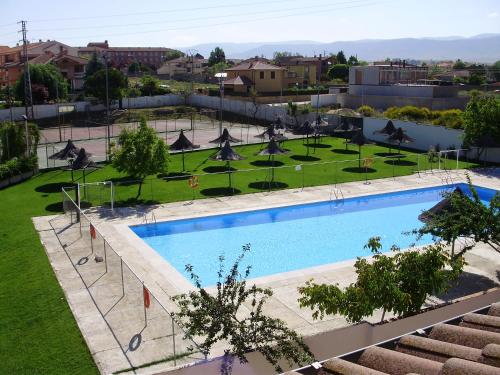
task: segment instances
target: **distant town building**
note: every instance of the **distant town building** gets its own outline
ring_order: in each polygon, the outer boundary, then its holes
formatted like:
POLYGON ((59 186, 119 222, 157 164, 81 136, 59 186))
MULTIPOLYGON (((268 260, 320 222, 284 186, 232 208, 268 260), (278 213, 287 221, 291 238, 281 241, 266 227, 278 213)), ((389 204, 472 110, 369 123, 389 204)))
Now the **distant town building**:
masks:
POLYGON ((159 76, 171 79, 185 79, 194 78, 198 80, 206 78, 208 74, 208 60, 199 55, 195 56, 185 56, 166 61, 157 69, 157 73, 159 76))
POLYGON ((413 105, 433 109, 463 108, 468 100, 458 97, 458 86, 454 86, 449 82, 428 79, 428 67, 412 65, 403 61, 399 63, 386 63, 375 65, 350 67, 349 72, 348 94, 339 94, 337 102, 343 106, 351 108, 356 108, 362 105, 368 105, 383 110, 393 106, 413 105))
POLYGON ((264 62, 259 60, 260 61, 246 61, 225 70, 227 74, 227 78, 224 83, 224 89, 236 93, 249 93, 251 88, 260 93, 272 92, 276 93, 287 87, 285 77, 286 69, 281 67, 264 62))
POLYGON ((134 62, 138 62, 148 66, 155 70, 159 68, 167 58, 167 54, 174 50, 163 47, 110 47, 107 40, 103 42, 94 42, 88 43, 86 47, 78 47, 78 56, 89 59, 94 54, 100 55, 105 53, 110 64, 118 68, 122 68, 127 66, 134 62))
POLYGON ((281 57, 277 63, 278 65, 283 67, 292 72, 296 72, 298 76, 303 76, 303 85, 313 85, 317 82, 321 81, 321 77, 326 75, 333 62, 333 58, 320 55, 318 57, 314 56, 315 57, 289 56, 281 57))

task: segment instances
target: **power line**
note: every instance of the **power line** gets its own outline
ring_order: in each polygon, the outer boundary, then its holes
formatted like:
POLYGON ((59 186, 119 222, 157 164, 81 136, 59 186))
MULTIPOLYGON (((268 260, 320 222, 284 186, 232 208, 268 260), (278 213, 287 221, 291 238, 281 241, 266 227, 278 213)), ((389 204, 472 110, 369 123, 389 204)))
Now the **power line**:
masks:
MULTIPOLYGON (((232 14, 218 15, 207 17, 207 16, 192 18, 188 18, 172 20, 168 22, 169 24, 176 23, 180 23, 192 21, 197 21, 211 19, 232 17, 241 16, 241 13, 232 14)), ((90 26, 93 28, 115 28, 120 27, 141 26, 159 24, 164 24, 166 21, 154 21, 152 22, 131 23, 123 24, 111 24, 96 26, 90 26)), ((76 27, 54 28, 36 29, 32 29, 33 32, 50 31, 81 30, 82 26, 76 27)), ((247 12, 246 11, 245 16, 274 13, 280 13, 284 11, 281 9, 272 11, 266 10, 267 11, 247 12)), ((333 4, 333 6, 342 4, 365 3, 371 0, 351 0, 349 1, 343 1, 333 4)), ((317 8, 322 8, 323 10, 327 7, 332 6, 331 2, 327 2, 326 4, 322 4, 310 6, 306 9, 317 8)), ((303 6, 299 7, 289 8, 285 11, 304 10, 303 6)))
POLYGON ((186 30, 203 28, 245 23, 249 23, 266 20, 270 20, 287 18, 305 15, 324 13, 327 10, 339 10, 363 7, 375 5, 382 3, 394 2, 396 0, 390 0, 388 1, 374 1, 362 4, 342 7, 333 7, 324 6, 321 10, 317 11, 304 12, 289 14, 281 14, 278 16, 256 18, 248 20, 242 20, 208 24, 204 24, 193 26, 179 27, 173 28, 139 31, 127 33, 103 34, 87 35, 65 38, 65 40, 83 39, 87 39, 104 37, 117 36, 132 35, 153 33, 171 31, 186 30))

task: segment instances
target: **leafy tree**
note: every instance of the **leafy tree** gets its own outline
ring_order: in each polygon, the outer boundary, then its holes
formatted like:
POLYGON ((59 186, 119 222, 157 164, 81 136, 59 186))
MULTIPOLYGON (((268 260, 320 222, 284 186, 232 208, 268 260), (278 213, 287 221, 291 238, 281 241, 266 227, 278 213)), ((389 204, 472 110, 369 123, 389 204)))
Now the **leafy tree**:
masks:
POLYGON ((298 113, 298 105, 290 100, 288 103, 287 112, 288 115, 294 118, 295 123, 296 127, 298 125, 298 121, 297 117, 298 113))
POLYGON ((219 62, 210 67, 209 70, 210 75, 214 76, 217 73, 223 72, 225 69, 229 68, 230 65, 228 63, 224 62, 219 62))
POLYGON ((218 63, 224 62, 226 61, 225 54, 222 48, 218 47, 214 47, 216 48, 212 51, 211 52, 208 61, 208 65, 211 66, 212 66, 218 63))
POLYGON ((39 84, 32 84, 32 95, 33 103, 36 104, 42 104, 46 103, 49 97, 49 93, 47 88, 45 85, 39 84))
POLYGON ((473 64, 468 67, 469 73, 469 78, 468 80, 469 84, 474 85, 480 85, 485 83, 486 81, 486 76, 485 65, 473 64))
MULTIPOLYGON (((105 77, 106 73, 104 68, 89 76, 85 81, 84 87, 86 94, 91 95, 97 98, 102 102, 106 103, 106 81, 105 77)), ((108 68, 108 93, 109 101, 121 99, 123 95, 123 91, 127 88, 127 81, 125 76, 118 70, 114 68, 108 68)))
POLYGON ((120 147, 112 152, 112 164, 118 171, 127 173, 131 177, 139 179, 140 182, 136 199, 140 196, 144 178, 149 175, 162 172, 166 169, 168 161, 168 154, 167 147, 161 138, 159 138, 154 129, 150 128, 147 124, 145 118, 143 117, 137 130, 131 130, 125 129, 119 134, 118 143, 120 147))
MULTIPOLYGON (((250 245, 245 245, 242 252, 226 274, 223 255, 219 257, 218 281, 216 287, 216 292, 210 293, 202 287, 201 281, 191 265, 186 265, 186 270, 189 274, 197 290, 188 293, 173 297, 179 306, 178 316, 186 329, 187 336, 196 336, 204 339, 200 346, 204 354, 208 354, 215 343, 222 341, 227 341, 228 347, 225 351, 225 363, 231 363, 234 357, 238 358, 242 364, 247 362, 246 354, 253 350, 260 353, 273 365, 277 372, 283 372, 279 361, 283 359, 287 361, 289 365, 309 363, 312 358, 312 354, 300 336, 294 331, 288 328, 282 320, 264 315, 263 310, 264 305, 273 293, 271 289, 258 287, 254 285, 248 288, 246 280, 249 276, 251 267, 249 265, 242 274, 239 269, 245 254, 250 251, 250 245)), ((231 366, 222 365, 221 372, 225 374, 230 373, 231 366)))
MULTIPOLYGON (((43 86, 46 88, 48 95, 45 100, 55 100, 56 98, 63 99, 67 97, 68 89, 68 84, 58 69, 53 64, 29 64, 31 85, 37 89, 38 100, 44 100, 45 94, 40 92, 39 90, 45 91, 40 87, 35 85, 43 86)), ((14 92, 16 99, 24 102, 24 75, 20 75, 15 85, 14 92)))
POLYGON ((364 318, 372 315, 375 310, 383 309, 382 322, 386 312, 392 312, 397 315, 405 315, 411 313, 418 312, 429 295, 442 292, 446 290, 451 280, 456 280, 463 268, 463 258, 451 259, 440 244, 430 245, 419 251, 411 250, 402 252, 397 248, 393 246, 394 255, 390 256, 381 253, 380 237, 370 238, 365 248, 370 248, 374 255, 372 260, 358 258, 355 264, 356 273, 358 277, 356 282, 351 284, 343 290, 337 285, 317 284, 312 281, 307 282, 305 286, 298 289, 302 296, 299 300, 300 307, 310 307, 313 312, 313 318, 322 318, 326 315, 340 314, 351 322, 358 322, 364 318), (451 265, 451 271, 445 268, 451 265))
POLYGON ((254 124, 256 121, 256 116, 260 107, 260 103, 258 101, 258 92, 253 88, 251 88, 249 94, 252 101, 253 108, 252 113, 252 117, 254 121, 254 124))
POLYGON ((498 61, 497 61, 492 65, 493 73, 494 76, 496 81, 500 81, 500 60, 498 61))
POLYGON ((348 81, 349 71, 349 66, 346 64, 334 64, 328 71, 328 77, 331 79, 340 79, 344 81, 348 81))
POLYGON ((337 53, 336 58, 337 64, 347 64, 347 60, 343 51, 342 50, 337 53))
POLYGON ((475 145, 479 146, 482 149, 484 145, 482 143, 485 138, 489 138, 495 142, 500 143, 500 102, 496 100, 493 96, 487 95, 479 95, 477 92, 471 93, 471 98, 463 114, 464 134, 464 146, 469 147, 475 145))
POLYGON ((135 74, 144 73, 151 74, 153 71, 150 67, 140 62, 136 61, 134 61, 129 65, 127 70, 129 74, 135 74))
POLYGON ((102 69, 104 69, 104 64, 97 58, 97 54, 93 53, 89 61, 86 66, 85 71, 85 80, 89 77, 96 73, 98 71, 102 69))
POLYGON ((347 64, 350 66, 355 66, 359 65, 359 63, 357 57, 358 56, 355 56, 351 55, 348 60, 347 64))
MULTIPOLYGON (((26 146, 25 128, 24 126, 20 126, 14 122, 2 122, 0 125, 0 162, 5 162, 13 158, 22 158, 26 153, 26 146)), ((30 148, 30 153, 35 156, 40 137, 40 133, 38 127, 35 123, 28 123, 28 140, 30 148)))
POLYGON ((171 50, 166 54, 165 59, 167 61, 175 59, 181 57, 185 56, 183 55, 185 54, 180 51, 176 50, 171 50))
POLYGON ((466 68, 466 64, 460 59, 457 59, 455 63, 454 63, 452 68, 456 70, 461 70, 466 68))
POLYGON ((444 196, 450 200, 451 205, 449 209, 437 214, 431 216, 429 221, 421 228, 418 231, 419 236, 426 234, 431 234, 440 238, 446 243, 452 245, 452 256, 454 256, 454 246, 455 240, 459 237, 464 237, 472 240, 467 246, 466 244, 456 256, 461 256, 467 251, 474 247, 477 242, 482 242, 487 244, 495 251, 500 252, 500 193, 496 193, 490 201, 488 205, 483 204, 469 177, 467 177, 471 194, 471 197, 454 193, 449 193, 444 196))
POLYGON ((143 95, 147 96, 156 95, 160 93, 160 83, 159 79, 156 78, 149 75, 144 75, 146 76, 141 77, 140 82, 141 84, 140 89, 143 95))

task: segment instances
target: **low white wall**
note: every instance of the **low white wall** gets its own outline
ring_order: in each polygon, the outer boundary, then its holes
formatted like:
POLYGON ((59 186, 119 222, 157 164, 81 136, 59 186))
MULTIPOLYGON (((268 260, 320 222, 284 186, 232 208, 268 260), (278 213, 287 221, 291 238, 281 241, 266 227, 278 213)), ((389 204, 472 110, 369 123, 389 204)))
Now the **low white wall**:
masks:
POLYGON ((319 107, 329 106, 329 105, 336 104, 337 102, 337 95, 335 94, 322 94, 320 95, 319 96, 319 100, 318 99, 318 95, 311 95, 311 104, 313 108, 314 108, 318 107, 318 102, 319 102, 319 107))

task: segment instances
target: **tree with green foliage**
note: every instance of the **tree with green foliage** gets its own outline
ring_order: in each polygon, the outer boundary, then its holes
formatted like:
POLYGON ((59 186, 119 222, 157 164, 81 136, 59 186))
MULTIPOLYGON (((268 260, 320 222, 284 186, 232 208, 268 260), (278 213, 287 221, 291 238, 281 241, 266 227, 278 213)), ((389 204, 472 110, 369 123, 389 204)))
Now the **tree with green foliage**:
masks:
POLYGON ((457 279, 462 271, 464 263, 461 257, 452 259, 444 250, 443 246, 439 244, 430 245, 421 250, 400 251, 396 246, 392 248, 394 254, 390 255, 382 254, 381 249, 380 237, 370 238, 365 248, 369 248, 374 255, 372 259, 358 258, 355 264, 355 269, 358 280, 342 290, 338 285, 322 284, 317 284, 312 281, 307 282, 304 287, 298 288, 302 296, 299 300, 300 307, 309 307, 313 312, 313 319, 322 318, 326 315, 340 314, 350 322, 359 322, 365 317, 372 316, 375 310, 382 309, 382 322, 386 312, 392 312, 397 315, 405 315, 419 311, 429 295, 444 292, 449 286, 451 281, 457 279))
POLYGON ((160 137, 156 134, 155 130, 148 126, 145 118, 143 117, 137 130, 130 130, 125 128, 120 134, 118 140, 119 147, 113 151, 111 157, 113 166, 119 171, 127 173, 130 176, 139 180, 139 185, 136 200, 140 195, 143 182, 146 176, 157 173, 165 172, 168 162, 168 150, 166 145, 160 137))
POLYGON ((464 138, 463 142, 465 147, 478 146, 482 153, 483 147, 491 146, 486 141, 500 144, 500 102, 490 95, 482 95, 477 92, 471 93, 471 98, 463 114, 464 134, 464 138))
POLYGON ((358 56, 351 55, 348 60, 347 64, 350 66, 355 66, 359 65, 359 63, 357 57, 358 56))
POLYGON ((222 48, 218 47, 215 47, 215 49, 211 51, 208 61, 208 64, 210 67, 216 64, 226 61, 225 54, 222 48))
MULTIPOLYGON (((68 84, 58 69, 53 64, 29 64, 30 74, 30 78, 32 86, 35 86, 35 97, 34 99, 38 101, 38 104, 42 104, 48 100, 64 99, 67 98, 68 90, 68 84)), ((14 94, 16 99, 24 102, 24 75, 20 75, 15 85, 14 94)))
POLYGON ((85 71, 85 80, 89 77, 96 73, 98 71, 102 69, 104 69, 104 64, 97 58, 97 54, 93 53, 86 66, 85 71))
POLYGON ((218 279, 215 292, 210 292, 202 287, 202 282, 191 265, 186 265, 186 270, 195 286, 196 290, 172 298, 179 306, 179 311, 176 315, 181 321, 188 337, 200 337, 201 342, 199 346, 204 354, 208 355, 215 344, 221 341, 227 342, 221 373, 226 374, 231 373, 232 362, 235 357, 242 363, 247 363, 246 355, 251 351, 260 352, 278 373, 283 372, 280 361, 284 360, 291 366, 312 362, 313 355, 298 334, 287 327, 285 322, 279 319, 266 316, 263 311, 264 305, 273 293, 271 289, 258 287, 254 285, 248 287, 246 280, 250 274, 250 265, 242 273, 239 269, 246 253, 250 252, 250 245, 245 245, 242 252, 226 274, 225 267, 225 260, 223 256, 219 257, 218 279))
POLYGON ((137 61, 133 61, 128 67, 127 70, 128 74, 131 74, 136 75, 142 73, 146 74, 150 74, 154 71, 148 66, 142 63, 137 61))
MULTIPOLYGON (((106 79, 105 77, 106 73, 104 68, 99 70, 85 80, 84 89, 86 94, 97 98, 104 103, 106 102, 106 79)), ((127 87, 127 80, 123 73, 114 68, 108 68, 108 95, 109 101, 121 99, 124 91, 127 87)))
MULTIPOLYGON (((21 158, 25 156, 27 147, 26 142, 25 127, 13 122, 8 121, 0 123, 0 162, 5 162, 13 158, 21 158)), ((40 138, 40 132, 38 126, 34 123, 28 122, 28 141, 31 155, 36 155, 38 145, 40 138)))
POLYGON ((473 248, 477 242, 482 242, 488 244, 495 252, 500 252, 500 193, 496 193, 487 206, 483 203, 477 191, 472 184, 468 175, 468 186, 471 196, 454 192, 445 194, 444 198, 449 200, 450 204, 449 207, 437 213, 430 215, 428 220, 423 227, 417 231, 419 237, 428 234, 438 237, 445 243, 452 246, 452 256, 461 256, 467 251, 473 248), (460 237, 465 238, 473 241, 465 244, 457 255, 454 255, 455 240, 460 237))
POLYGON ((486 70, 484 65, 475 64, 471 64, 473 65, 468 66, 469 74, 468 83, 471 85, 481 85, 485 83, 486 83, 486 70))
POLYGON ((344 64, 346 65, 348 63, 345 55, 343 51, 344 50, 342 50, 338 52, 336 56, 336 60, 337 64, 344 64))
POLYGON ((148 75, 146 75, 140 78, 140 89, 142 93, 142 95, 147 96, 157 95, 161 92, 160 87, 160 80, 155 77, 148 75))
POLYGON ((297 117, 298 113, 298 106, 297 104, 290 100, 287 104, 287 114, 293 118, 296 126, 298 125, 298 121, 297 117))
POLYGON ((455 63, 454 63, 452 68, 455 70, 462 70, 466 68, 466 64, 460 59, 457 59, 455 63))
POLYGON ((172 50, 168 52, 167 53, 165 56, 165 61, 167 61, 182 57, 185 55, 185 54, 180 51, 176 50, 172 50))
POLYGON ((336 64, 329 68, 327 75, 328 74, 329 79, 339 79, 343 81, 347 81, 349 76, 349 66, 346 64, 336 64))
POLYGON ((211 76, 215 76, 216 73, 220 73, 222 72, 230 66, 228 63, 224 62, 220 62, 215 64, 208 69, 209 73, 211 76))
POLYGON ((497 82, 500 81, 500 60, 499 60, 492 64, 492 66, 493 74, 497 82))

